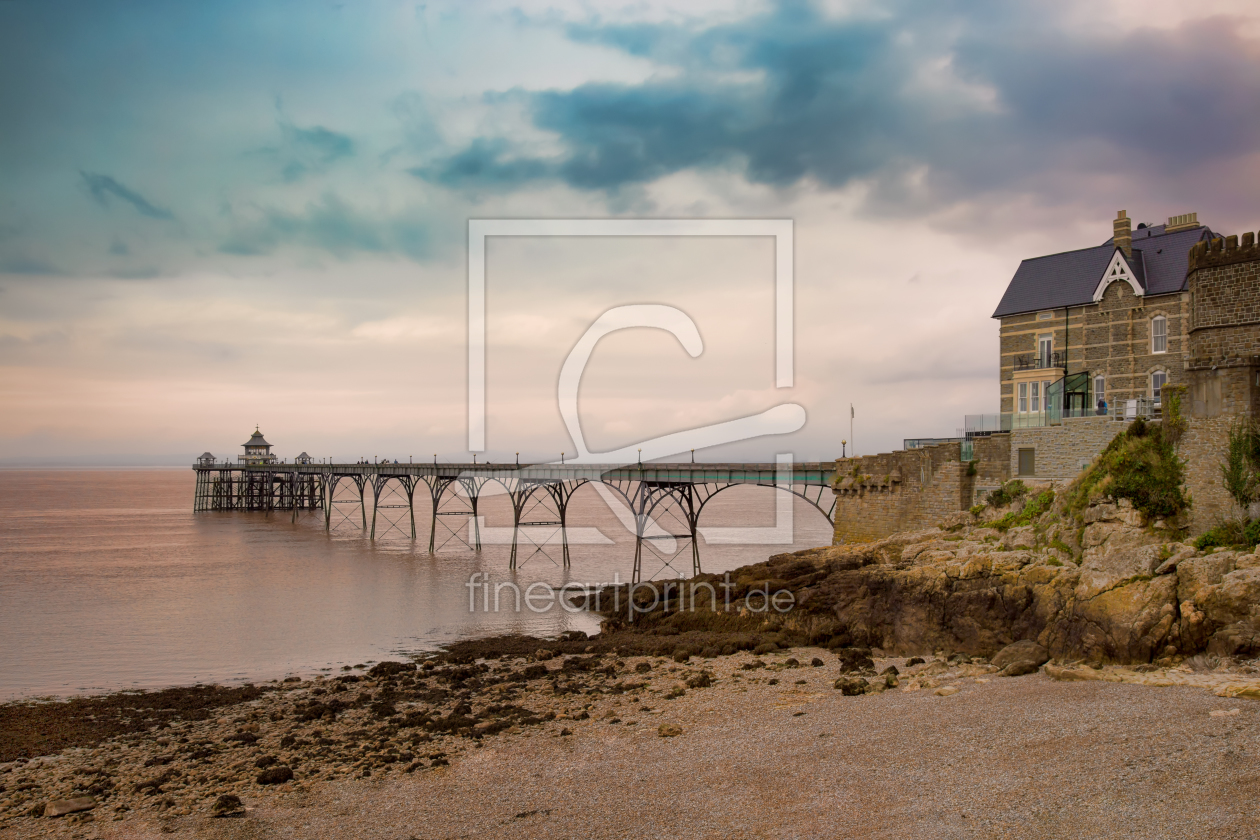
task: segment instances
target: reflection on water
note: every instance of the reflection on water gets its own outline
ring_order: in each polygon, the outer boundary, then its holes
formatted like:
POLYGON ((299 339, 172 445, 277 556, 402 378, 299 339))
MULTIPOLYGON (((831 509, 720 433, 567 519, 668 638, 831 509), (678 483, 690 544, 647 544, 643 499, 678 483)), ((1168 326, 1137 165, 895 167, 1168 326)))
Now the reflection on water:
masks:
MULTIPOLYGON (((572 545, 570 570, 560 567, 558 546, 539 553, 523 546, 517 572, 508 571, 509 545, 486 543, 479 554, 452 538, 433 556, 428 553, 430 507, 417 493, 417 540, 411 541, 408 527, 388 530, 372 543, 351 520, 326 533, 321 513, 303 513, 295 524, 288 513, 192 513, 193 471, 13 471, 0 471, 0 698, 209 682, 258 680, 372 661, 469 637, 509 632, 551 636, 567 629, 596 630, 595 617, 556 608, 546 613, 469 610, 468 578, 480 571, 493 583, 592 583, 630 578, 634 540, 592 488, 579 489, 569 509, 569 527, 600 529, 609 543, 572 545)), ((700 546, 704 571, 717 572, 765 559, 769 554, 830 543, 830 527, 821 514, 801 500, 794 500, 795 546, 700 546)), ((720 495, 705 509, 701 525, 774 525, 774 490, 737 487, 720 495)), ((480 511, 490 529, 512 525, 510 502, 501 496, 483 500, 480 511)), ((438 527, 440 544, 447 524, 466 536, 466 518, 442 517, 438 527)))

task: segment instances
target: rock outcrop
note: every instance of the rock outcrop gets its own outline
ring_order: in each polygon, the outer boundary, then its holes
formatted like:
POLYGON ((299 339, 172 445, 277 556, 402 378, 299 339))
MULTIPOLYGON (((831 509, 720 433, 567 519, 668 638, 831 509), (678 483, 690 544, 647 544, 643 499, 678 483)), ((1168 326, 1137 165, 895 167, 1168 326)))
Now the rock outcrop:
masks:
POLYGON ((1000 531, 969 517, 941 528, 898 534, 874 543, 823 548, 772 557, 767 563, 737 570, 736 605, 743 607, 742 594, 770 584, 793 591, 800 613, 833 620, 838 645, 882 649, 892 656, 944 651, 989 658, 1016 642, 1028 642, 1025 652, 1064 661, 1129 664, 1146 663, 1203 652, 1245 658, 1260 655, 1260 555, 1227 550, 1200 552, 1165 528, 1148 526, 1126 502, 1093 504, 1075 519, 1053 512, 1029 524, 1000 531))

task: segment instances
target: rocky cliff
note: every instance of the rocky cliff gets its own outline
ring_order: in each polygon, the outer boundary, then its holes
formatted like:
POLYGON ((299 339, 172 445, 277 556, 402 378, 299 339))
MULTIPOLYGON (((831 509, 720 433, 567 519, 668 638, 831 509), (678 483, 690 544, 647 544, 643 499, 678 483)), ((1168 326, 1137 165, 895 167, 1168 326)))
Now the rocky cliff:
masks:
MULTIPOLYGON (((650 594, 666 596, 636 619, 641 632, 683 632, 722 627, 735 630, 734 618, 743 617, 747 628, 774 632, 780 644, 814 643, 834 647, 881 648, 886 655, 958 654, 991 657, 1015 641, 1035 643, 1057 661, 1167 665, 1198 653, 1240 658, 1260 656, 1260 555, 1234 550, 1198 550, 1162 521, 1149 522, 1126 501, 1101 500, 1073 512, 1045 492, 1002 508, 962 513, 934 528, 900 534, 869 544, 825 547, 783 555, 732 572, 729 607, 701 596, 689 602, 686 586, 669 591, 636 589, 635 602, 651 603, 650 594), (758 608, 767 593, 791 591, 795 606, 784 612, 758 608)), ((702 576, 694 582, 720 584, 720 576, 702 576)))
MULTIPOLYGON (((1227 550, 1200 552, 1165 528, 1144 525, 1141 516, 1123 501, 1092 504, 1073 522, 1052 509, 1027 524, 1003 529, 978 521, 987 514, 963 514, 937 528, 901 534, 871 544, 829 547, 773 557, 765 564, 739 570, 737 592, 769 587, 791 589, 801 612, 834 620, 836 635, 848 635, 849 643, 906 655, 938 651, 990 656, 1016 640, 1035 640, 1055 659, 1136 664, 1202 652, 1247 658, 1260 654, 1260 555, 1227 550)), ((994 516, 999 524, 1019 517, 994 516)))

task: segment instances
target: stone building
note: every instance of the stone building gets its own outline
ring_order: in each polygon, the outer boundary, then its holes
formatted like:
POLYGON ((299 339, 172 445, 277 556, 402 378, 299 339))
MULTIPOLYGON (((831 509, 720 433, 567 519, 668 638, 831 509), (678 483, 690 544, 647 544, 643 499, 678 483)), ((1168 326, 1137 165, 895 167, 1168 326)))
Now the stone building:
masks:
POLYGON ((1209 228, 1198 224, 1196 212, 1173 217, 1164 225, 1139 224, 1134 231, 1125 210, 1113 221, 1113 236, 1099 246, 1023 260, 992 316, 1000 321, 1000 397, 1003 428, 1012 429, 1057 425, 1060 419, 1097 416, 1104 401, 1109 411, 1159 413, 1164 384, 1183 384, 1188 347, 1189 255, 1195 246, 1215 237, 1209 228))
POLYGON ((1120 211, 1113 223, 1113 237, 1101 246, 1022 261, 993 316, 1000 321, 1001 429, 1010 429, 1011 475, 1060 481, 1071 479, 1120 431, 1131 417, 1161 418, 1164 388, 1177 385, 1187 389, 1184 411, 1191 423, 1180 450, 1188 465, 1187 485, 1194 500, 1191 529, 1203 530, 1229 511, 1229 500, 1221 484, 1219 467, 1231 424, 1243 417, 1256 417, 1260 404, 1260 281, 1256 278, 1260 257, 1253 234, 1222 237, 1199 224, 1195 212, 1170 218, 1165 225, 1132 227, 1126 212, 1120 211))
POLYGON ((1013 477, 1061 483, 1073 479, 1137 415, 1159 420, 1163 413, 1165 387, 1184 387, 1188 427, 1178 451, 1186 461, 1191 533, 1200 533, 1233 512, 1219 473, 1231 426, 1243 418, 1260 418, 1260 248, 1253 233, 1222 237, 1199 224, 1195 212, 1173 217, 1164 225, 1132 225, 1123 210, 1113 223, 1113 237, 1101 245, 1022 261, 994 314, 1000 322, 1000 415, 981 434, 934 446, 837 461, 836 542, 865 541, 940 521, 944 513, 965 509, 990 489, 1013 477))

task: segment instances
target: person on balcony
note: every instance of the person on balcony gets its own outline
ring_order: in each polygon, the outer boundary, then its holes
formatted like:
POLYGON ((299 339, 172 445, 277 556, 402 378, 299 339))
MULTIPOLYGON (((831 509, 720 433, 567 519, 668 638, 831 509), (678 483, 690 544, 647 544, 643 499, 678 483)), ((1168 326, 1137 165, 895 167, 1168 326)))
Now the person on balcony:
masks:
POLYGON ((1107 404, 1105 398, 1100 397, 1097 403, 1097 410, 1096 412, 1098 416, 1105 416, 1107 413, 1107 404))

